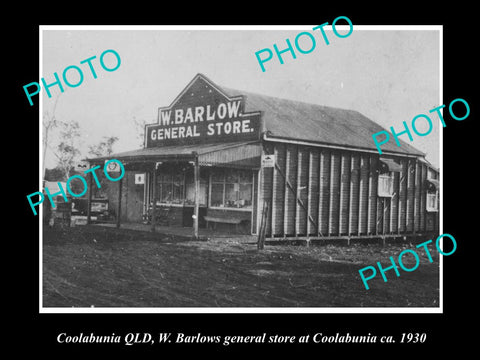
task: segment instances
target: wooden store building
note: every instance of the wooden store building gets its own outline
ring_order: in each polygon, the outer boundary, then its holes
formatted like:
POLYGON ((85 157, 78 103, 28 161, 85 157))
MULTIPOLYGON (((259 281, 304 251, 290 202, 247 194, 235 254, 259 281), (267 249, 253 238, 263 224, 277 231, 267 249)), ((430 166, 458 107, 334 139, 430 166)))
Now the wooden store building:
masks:
POLYGON ((122 222, 149 222, 153 228, 158 225, 191 227, 193 236, 198 238, 198 229, 206 226, 235 233, 262 234, 268 239, 320 239, 415 236, 436 234, 439 230, 439 173, 425 159, 423 153, 402 141, 401 148, 391 141, 382 147, 383 154, 379 155, 371 136, 384 128, 357 112, 244 92, 218 86, 202 74, 197 74, 169 106, 159 108, 157 123, 146 125, 143 149, 114 154, 107 158, 88 159, 91 165, 102 164, 110 158, 121 160, 126 172, 115 194, 109 193, 110 207, 116 209, 117 226, 122 222))

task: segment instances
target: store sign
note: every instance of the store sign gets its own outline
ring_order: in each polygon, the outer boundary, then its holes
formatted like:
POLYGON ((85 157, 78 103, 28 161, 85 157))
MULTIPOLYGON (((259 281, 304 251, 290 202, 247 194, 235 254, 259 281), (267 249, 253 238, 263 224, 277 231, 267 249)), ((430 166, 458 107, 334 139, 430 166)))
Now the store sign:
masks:
POLYGON ((112 173, 121 172, 121 168, 119 162, 115 162, 110 160, 105 160, 105 164, 106 170, 108 173, 112 173))
POLYGON ((89 169, 90 167, 88 162, 86 161, 77 161, 74 166, 75 171, 80 172, 82 172, 89 169))
POLYGON ((264 168, 271 168, 275 167, 275 155, 267 155, 263 154, 261 158, 261 167, 264 168))
POLYGON ((138 173, 140 174, 135 174, 135 184, 140 185, 145 184, 145 174, 143 173, 138 173))
POLYGON ((260 132, 260 112, 244 113, 244 96, 229 97, 213 84, 201 75, 197 75, 194 79, 169 107, 159 109, 158 119, 157 123, 146 126, 145 137, 146 147, 154 147, 167 145, 212 143, 251 140, 259 140, 260 132))

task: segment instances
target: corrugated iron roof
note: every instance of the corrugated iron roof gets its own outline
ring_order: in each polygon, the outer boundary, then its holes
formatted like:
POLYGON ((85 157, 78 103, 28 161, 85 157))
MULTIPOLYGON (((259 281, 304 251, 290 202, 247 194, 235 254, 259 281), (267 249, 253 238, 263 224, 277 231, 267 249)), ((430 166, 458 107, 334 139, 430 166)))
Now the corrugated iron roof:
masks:
MULTIPOLYGON (((321 144, 328 144, 362 149, 377 150, 372 137, 373 134, 386 129, 377 123, 356 111, 330 107, 247 92, 219 86, 229 96, 245 95, 245 111, 262 111, 265 130, 270 132, 273 137, 313 142, 321 144)), ((402 154, 419 155, 424 156, 425 154, 400 139, 401 147, 397 146, 392 136, 391 141, 381 146, 383 151, 388 151, 402 154)))
MULTIPOLYGON (((262 111, 263 131, 267 132, 269 138, 301 141, 321 145, 341 146, 346 148, 378 151, 371 135, 387 129, 357 111, 336 108, 241 91, 217 85, 201 74, 197 74, 183 92, 187 90, 194 82, 201 78, 213 85, 227 97, 243 96, 245 100, 245 112, 262 111)), ((99 160, 113 158, 124 160, 143 159, 147 160, 158 159, 162 157, 178 157, 189 158, 195 150, 199 155, 237 146, 241 146, 246 143, 218 143, 220 144, 180 145, 140 149, 88 160, 99 160)), ((394 153, 400 155, 426 156, 425 154, 400 139, 401 146, 399 148, 391 137, 390 141, 382 146, 382 151, 394 153)))

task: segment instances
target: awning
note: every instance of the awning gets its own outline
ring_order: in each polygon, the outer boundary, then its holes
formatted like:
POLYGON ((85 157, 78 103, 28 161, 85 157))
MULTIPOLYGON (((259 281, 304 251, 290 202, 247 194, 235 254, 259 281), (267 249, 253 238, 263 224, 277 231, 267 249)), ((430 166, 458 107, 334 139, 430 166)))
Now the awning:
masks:
POLYGON ((229 147, 220 150, 206 151, 199 154, 199 162, 200 166, 224 165, 251 168, 259 168, 262 150, 260 143, 244 143, 242 144, 229 147))
POLYGON ((440 186, 439 188, 440 184, 439 181, 435 179, 426 179, 427 185, 427 190, 434 191, 439 190, 440 186))
POLYGON ((386 158, 381 158, 383 157, 380 158, 381 166, 387 171, 400 172, 402 171, 402 167, 401 164, 399 164, 392 159, 386 158))
POLYGON ((101 157, 86 159, 91 163, 99 164, 109 159, 116 159, 121 161, 125 165, 130 165, 142 163, 177 161, 193 161, 197 155, 200 166, 211 166, 215 165, 222 166, 231 166, 249 168, 259 168, 262 149, 261 144, 258 142, 244 142, 209 144, 184 145, 166 146, 141 149, 113 154, 107 157, 101 157))

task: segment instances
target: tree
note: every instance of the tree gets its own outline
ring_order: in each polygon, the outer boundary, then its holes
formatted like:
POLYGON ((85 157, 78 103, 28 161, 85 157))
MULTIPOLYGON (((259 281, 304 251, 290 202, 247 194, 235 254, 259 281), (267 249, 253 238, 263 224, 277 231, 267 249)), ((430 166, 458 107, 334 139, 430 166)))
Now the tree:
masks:
POLYGON ((60 95, 56 98, 51 114, 46 110, 43 115, 43 137, 42 141, 43 149, 43 160, 42 158, 43 166, 42 173, 45 178, 45 173, 46 169, 45 167, 46 155, 47 147, 49 147, 49 139, 50 131, 57 127, 59 123, 56 118, 55 113, 56 108, 60 95))
POLYGON ((113 152, 113 145, 119 140, 118 137, 113 136, 109 137, 104 136, 99 144, 95 145, 90 145, 89 148, 89 154, 93 156, 99 157, 104 156, 110 156, 113 152))
MULTIPOLYGON (((135 116, 133 117, 135 128, 136 128, 137 138, 141 147, 145 147, 144 138, 145 130, 145 126, 147 123, 147 121, 145 120, 137 120, 135 116)), ((148 123, 154 123, 152 122, 154 121, 150 122, 148 123)))
POLYGON ((60 129, 59 137, 61 140, 54 150, 54 154, 58 161, 58 166, 63 172, 65 181, 67 181, 70 177, 71 172, 80 154, 79 148, 80 130, 79 124, 75 120, 70 122, 58 122, 57 125, 60 129))

